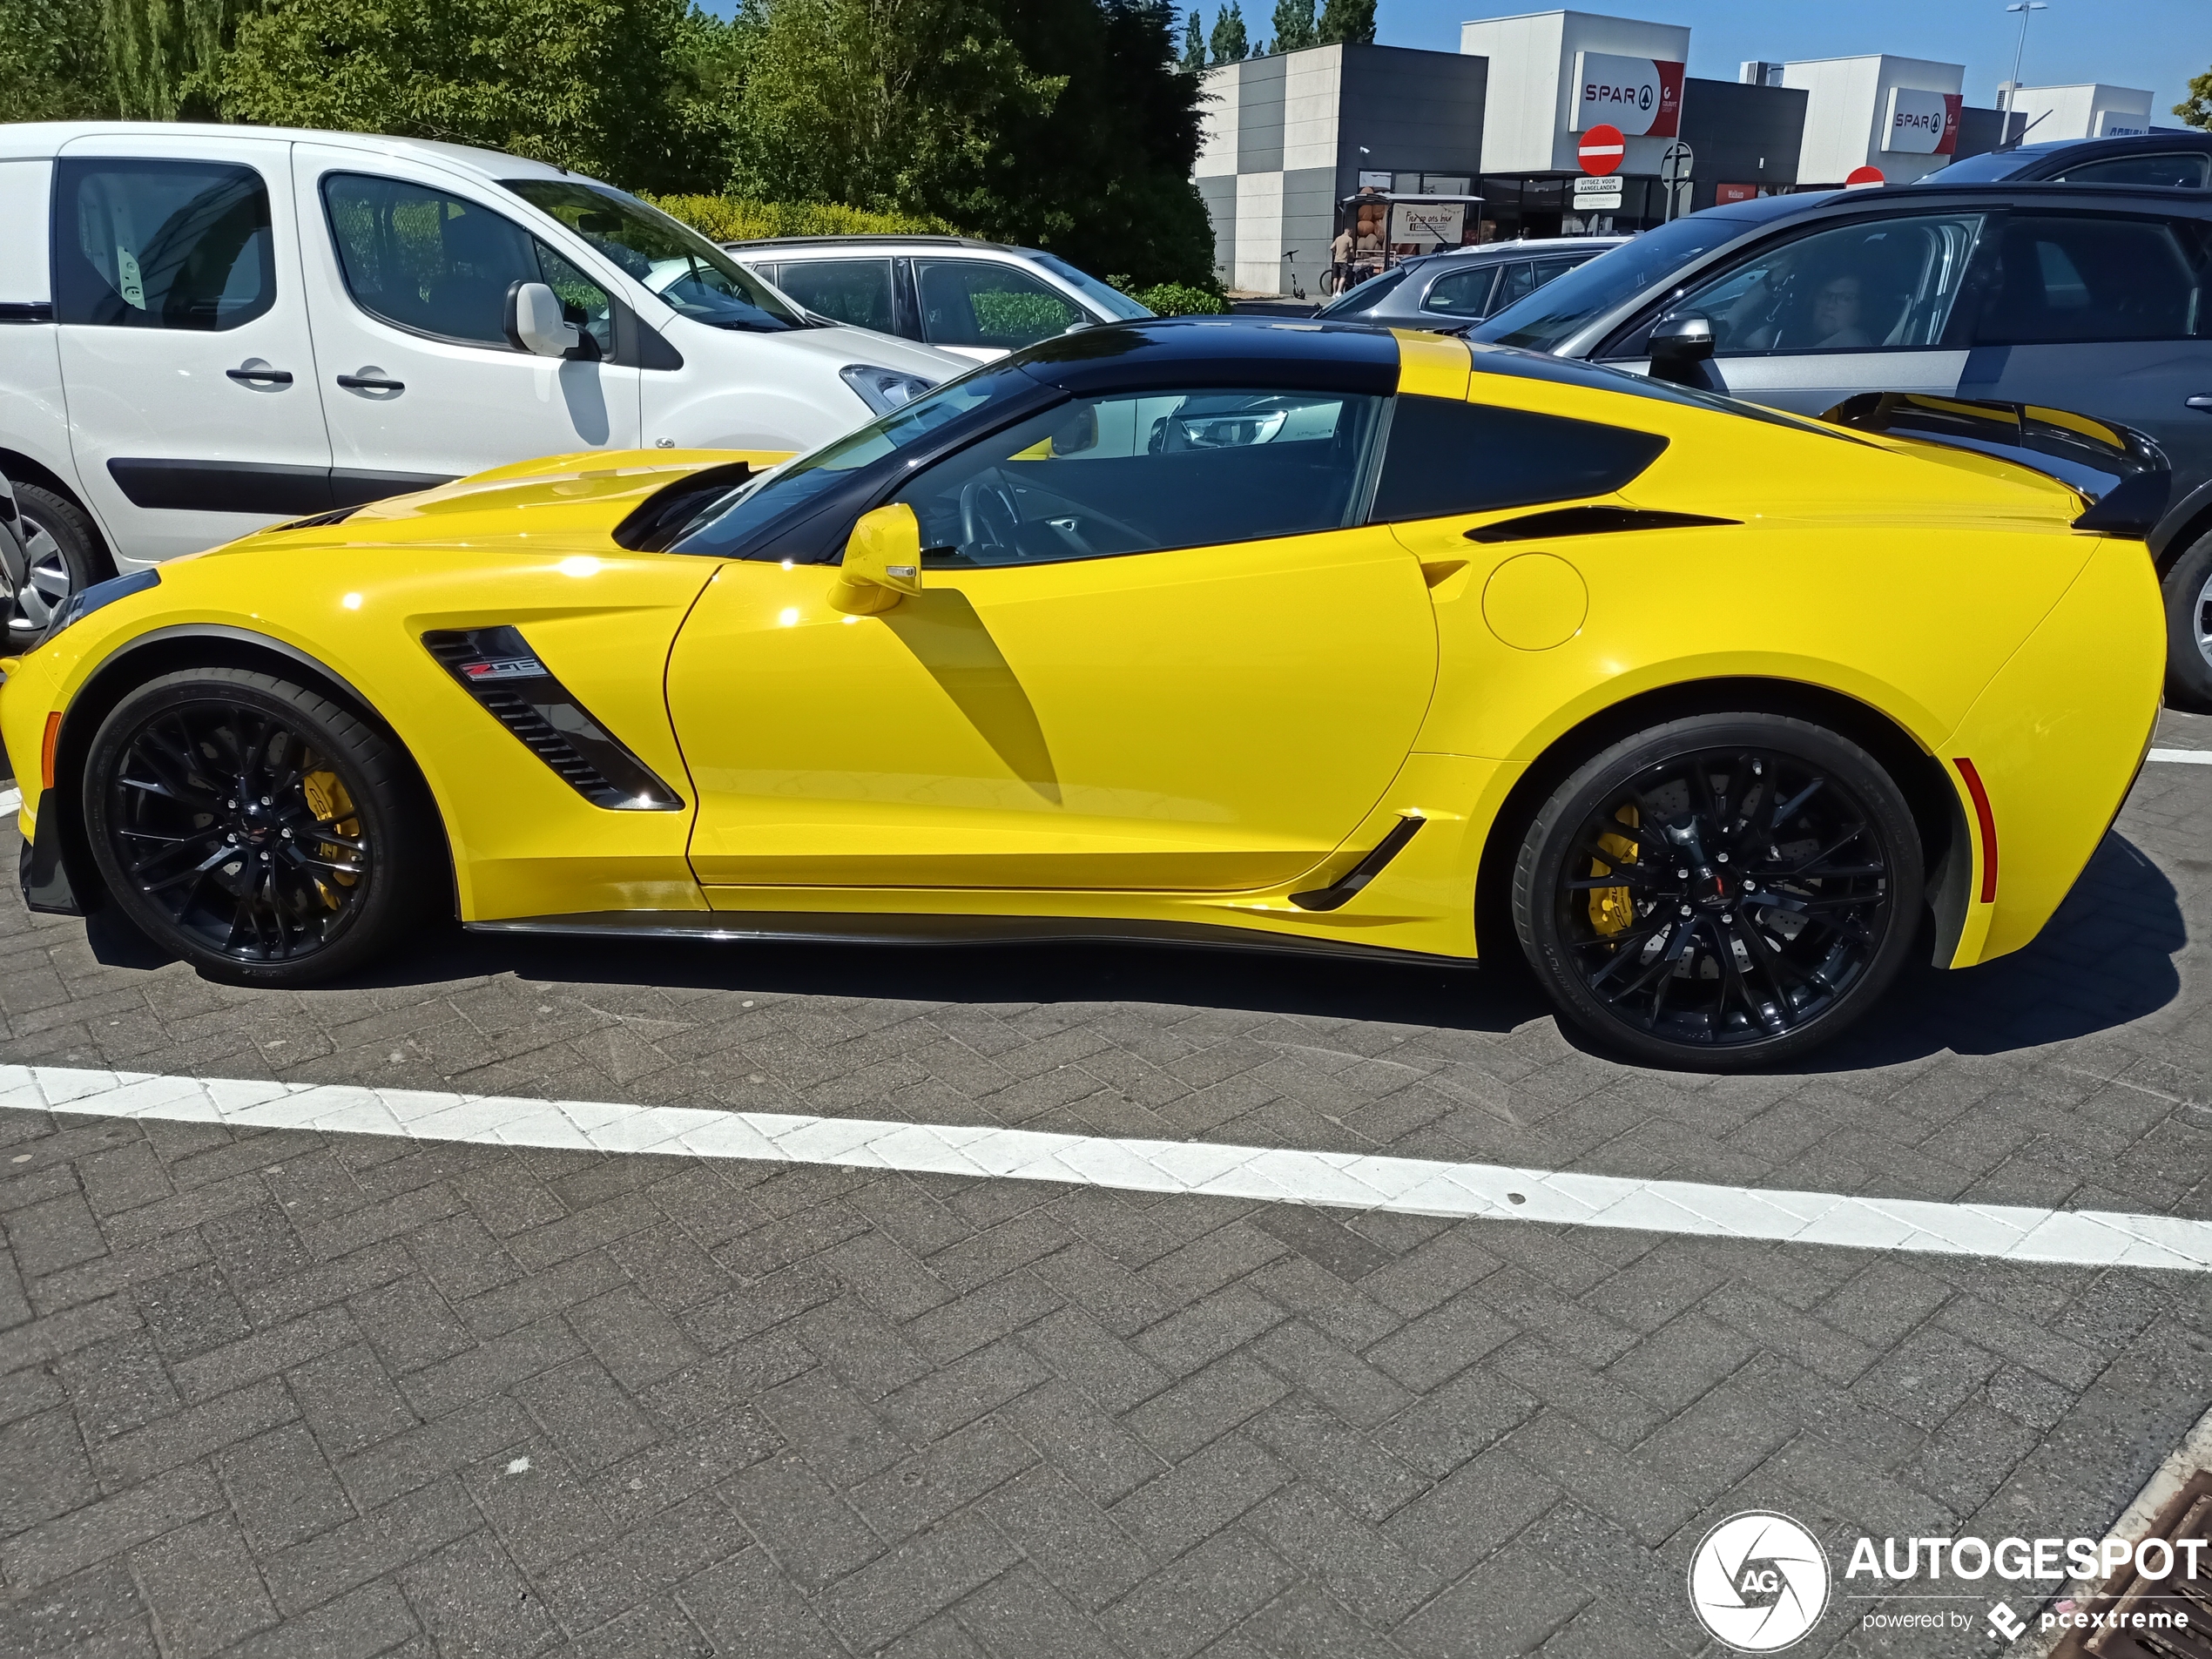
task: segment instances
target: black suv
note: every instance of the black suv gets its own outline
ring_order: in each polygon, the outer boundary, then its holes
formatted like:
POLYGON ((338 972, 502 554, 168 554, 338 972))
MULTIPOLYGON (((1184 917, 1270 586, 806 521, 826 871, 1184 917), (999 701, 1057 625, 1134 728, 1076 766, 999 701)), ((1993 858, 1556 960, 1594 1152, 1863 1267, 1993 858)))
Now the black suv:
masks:
POLYGON ((2150 542, 2168 598, 2169 689, 2177 700, 2212 709, 2212 189, 2020 179, 1952 183, 1956 167, 1919 185, 1768 198, 1694 213, 1598 258, 1468 331, 1468 338, 1602 361, 1817 415, 1861 393, 1892 391, 2032 404, 2099 417, 2148 433, 2172 463, 2171 489, 2150 542))

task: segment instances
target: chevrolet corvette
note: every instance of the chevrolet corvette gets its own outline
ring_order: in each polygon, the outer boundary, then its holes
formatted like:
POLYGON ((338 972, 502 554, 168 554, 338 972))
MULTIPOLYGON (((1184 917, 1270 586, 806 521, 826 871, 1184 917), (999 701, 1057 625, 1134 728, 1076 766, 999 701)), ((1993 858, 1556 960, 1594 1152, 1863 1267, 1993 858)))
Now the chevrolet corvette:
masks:
POLYGON ((1602 1046, 1658 1065, 1720 1069, 1776 1065, 1838 1034, 1878 1001, 1915 950, 1960 969, 2020 948, 2045 926, 2107 829, 2144 755, 2159 700, 2164 623, 2143 534, 2165 475, 2141 435, 2055 411, 1883 395, 1806 420, 1598 368, 1440 337, 1342 326, 1199 319, 1116 325, 1055 338, 958 379, 806 456, 660 451, 556 457, 293 523, 86 589, 35 648, 1 665, 0 730, 24 787, 22 882, 34 908, 78 914, 110 902, 156 942, 212 978, 291 987, 354 970, 441 912, 476 930, 752 940, 1149 939, 1436 963, 1522 954, 1562 1015, 1602 1046))

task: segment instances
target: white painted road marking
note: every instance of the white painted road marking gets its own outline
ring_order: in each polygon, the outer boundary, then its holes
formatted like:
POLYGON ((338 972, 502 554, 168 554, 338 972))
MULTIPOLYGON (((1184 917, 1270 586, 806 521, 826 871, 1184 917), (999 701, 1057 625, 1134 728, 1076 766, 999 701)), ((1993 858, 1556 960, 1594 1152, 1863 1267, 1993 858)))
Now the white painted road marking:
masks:
POLYGON ((13 786, 0 788, 0 813, 13 813, 20 810, 23 804, 22 797, 18 789, 13 786))
POLYGON ((974 1177, 1017 1178, 1166 1194, 1191 1194, 1462 1218, 1542 1222, 1730 1238, 1997 1258, 2014 1261, 2212 1271, 2212 1222, 2141 1214, 1943 1203, 1635 1179, 1394 1157, 1101 1137, 1005 1129, 492 1096, 368 1087, 192 1078, 63 1068, 0 1065, 0 1108, 506 1145, 828 1165, 974 1177))
POLYGON ((2212 752, 2188 750, 2154 748, 2148 751, 2148 759, 2154 762, 2161 762, 2212 765, 2212 752))

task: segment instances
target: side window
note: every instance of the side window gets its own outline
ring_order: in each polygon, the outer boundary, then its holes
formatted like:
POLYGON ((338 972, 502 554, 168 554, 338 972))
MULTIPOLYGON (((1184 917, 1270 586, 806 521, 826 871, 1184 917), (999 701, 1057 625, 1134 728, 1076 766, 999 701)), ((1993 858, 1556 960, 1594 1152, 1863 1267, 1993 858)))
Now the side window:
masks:
POLYGON ((1486 266, 1476 269, 1447 273, 1433 283, 1422 302, 1422 312, 1477 319, 1487 314, 1489 293, 1498 274, 1495 266, 1486 266))
POLYGON ((1369 443, 1382 399, 1366 395, 1269 390, 1135 393, 1075 400, 984 439, 927 469, 897 495, 918 514, 928 565, 957 568, 1097 557, 1253 540, 1342 528, 1354 516, 1369 443))
POLYGON ((975 260, 917 260, 914 265, 927 341, 939 346, 1017 349, 1091 320, 1075 302, 1036 279, 1012 267, 975 260))
POLYGON ((276 291, 269 192, 260 174, 249 167, 206 162, 64 159, 57 165, 53 227, 56 317, 64 324, 218 331, 233 328, 266 314, 274 304, 276 291))
POLYGON ((341 271, 351 297, 372 316, 414 332, 463 342, 512 348, 505 333, 506 294, 514 281, 542 281, 555 288, 569 320, 582 324, 605 354, 612 349, 611 304, 604 290, 556 251, 490 209, 415 183, 366 175, 330 174, 322 182, 322 194, 341 271))
POLYGON ((776 286, 803 307, 839 321, 885 333, 894 332, 891 261, 885 260, 828 260, 783 262, 776 286))
POLYGON ((1815 232, 1765 249, 1674 304, 1673 314, 1702 314, 1712 322, 1716 355, 1932 347, 1943 343, 1982 224, 1979 214, 1881 219, 1815 232))
POLYGON ((1393 413, 1386 455, 1370 522, 1390 523, 1469 514, 1612 494, 1628 485, 1666 448, 1666 438, 1639 431, 1453 399, 1400 395, 1393 413))
POLYGON ((2164 187, 2203 188, 2208 183, 2208 156, 2201 152, 2154 155, 2131 155, 2082 164, 2054 177, 2054 182, 2114 185, 2149 185, 2164 187))
POLYGON ((1534 292, 1538 286, 1534 265, 1529 261, 1517 261, 1501 267, 1499 287, 1491 308, 1494 313, 1534 292))
POLYGON ((1554 259, 1538 261, 1534 277, 1535 287, 1541 287, 1574 269, 1586 260, 1581 257, 1565 259, 1554 259))
POLYGON ((2203 291, 2208 260, 2208 227, 2195 222, 2086 215, 2013 216, 2006 222, 1979 280, 1981 298, 1973 337, 1980 344, 2025 344, 2195 338, 2206 332, 2203 291))

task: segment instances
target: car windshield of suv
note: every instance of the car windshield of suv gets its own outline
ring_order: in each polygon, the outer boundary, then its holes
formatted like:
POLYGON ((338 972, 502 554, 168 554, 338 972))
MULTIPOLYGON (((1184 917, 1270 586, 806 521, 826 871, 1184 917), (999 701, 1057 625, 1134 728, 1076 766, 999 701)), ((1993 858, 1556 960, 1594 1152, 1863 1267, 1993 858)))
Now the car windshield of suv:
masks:
POLYGON ((725 556, 773 522, 785 519, 831 490, 848 475, 875 463, 996 400, 1036 390, 1037 381, 1015 365, 995 362, 953 380, 820 448, 748 479, 708 503, 671 543, 672 551, 725 556))
POLYGON ((1604 253, 1500 312, 1468 332, 1470 340, 1542 351, 1551 351, 1586 321, 1668 277, 1689 261, 1742 234, 1750 222, 1708 212, 1695 214, 1642 234, 1629 243, 1604 253))
POLYGON ((1053 273, 1076 288, 1090 304, 1116 320, 1136 320, 1150 318, 1157 314, 1133 299, 1054 254, 1042 253, 1033 256, 1038 263, 1049 267, 1053 273))
POLYGON ((504 181, 505 187, 555 218, 683 315, 723 329, 771 332, 811 326, 776 293, 688 226, 626 193, 578 180, 531 179, 504 181))

